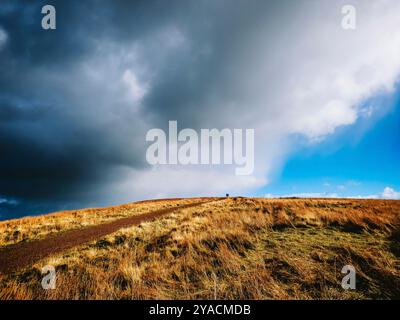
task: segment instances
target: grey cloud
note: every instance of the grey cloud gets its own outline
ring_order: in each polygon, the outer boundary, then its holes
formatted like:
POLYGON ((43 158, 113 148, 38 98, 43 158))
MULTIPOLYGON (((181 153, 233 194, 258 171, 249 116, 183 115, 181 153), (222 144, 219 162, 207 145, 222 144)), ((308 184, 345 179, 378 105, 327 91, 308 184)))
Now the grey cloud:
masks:
MULTIPOLYGON (((209 115, 208 99, 215 93, 222 94, 216 83, 222 80, 220 66, 234 48, 229 44, 234 40, 224 38, 238 36, 241 12, 248 5, 241 1, 235 6, 227 2, 171 2, 167 5, 162 1, 149 2, 115 1, 51 1, 57 11, 57 30, 49 32, 40 29, 41 8, 48 1, 36 1, 29 4, 5 0, 0 11, 0 23, 8 35, 8 46, 1 54, 0 134, 1 166, 0 194, 19 199, 21 207, 12 209, 3 202, 2 209, 15 214, 19 209, 23 213, 46 211, 75 204, 98 203, 103 194, 98 193, 102 186, 119 179, 115 167, 129 167, 139 169, 144 167, 145 130, 150 124, 163 126, 169 118, 177 119, 188 125, 194 126, 198 119, 208 121, 215 118, 209 115), (117 79, 104 71, 98 83, 84 71, 88 65, 91 72, 102 66, 102 59, 111 56, 104 64, 111 63, 120 50, 130 50, 138 44, 138 59, 148 73, 157 75, 151 79, 151 91, 137 111, 127 102, 119 99, 122 93, 115 88, 117 79), (189 42, 187 47, 162 50, 169 30, 177 30, 189 42), (208 48, 212 50, 210 54, 202 52, 208 48)), ((127 58, 125 62, 110 67, 123 74, 124 68, 132 67, 134 59, 127 58)), ((248 19, 258 6, 249 6, 253 12, 249 12, 248 19)))

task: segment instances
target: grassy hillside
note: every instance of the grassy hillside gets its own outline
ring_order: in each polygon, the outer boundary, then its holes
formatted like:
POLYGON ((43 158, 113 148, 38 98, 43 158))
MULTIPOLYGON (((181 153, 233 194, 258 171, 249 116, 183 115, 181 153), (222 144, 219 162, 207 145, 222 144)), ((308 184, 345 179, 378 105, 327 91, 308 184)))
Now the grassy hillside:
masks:
MULTIPOLYGON (((264 199, 232 198, 223 201, 204 204, 194 208, 179 210, 160 219, 122 230, 91 243, 77 247, 60 255, 51 257, 25 270, 6 276, 0 276, 0 299, 244 299, 357 299, 380 298, 387 299, 400 298, 400 201, 366 200, 309 199, 264 199), (54 265, 57 271, 56 290, 43 290, 40 285, 42 277, 40 270, 45 265, 54 265), (342 266, 352 264, 357 272, 357 290, 344 290, 341 286, 342 266)), ((1 223, 1 244, 20 241, 12 239, 13 229, 20 228, 27 238, 32 240, 56 232, 81 226, 83 221, 87 223, 97 223, 120 217, 122 209, 126 215, 147 212, 160 207, 190 203, 194 198, 169 202, 150 202, 133 205, 126 213, 126 206, 96 211, 63 213, 60 218, 53 215, 1 223)))
POLYGON ((0 247, 3 246, 23 242, 41 239, 47 236, 63 232, 114 221, 118 219, 138 215, 145 214, 155 210, 175 207, 195 201, 197 199, 168 199, 164 200, 159 200, 143 201, 117 206, 105 208, 92 208, 80 210, 75 210, 59 212, 51 214, 12 220, 0 222, 0 247))

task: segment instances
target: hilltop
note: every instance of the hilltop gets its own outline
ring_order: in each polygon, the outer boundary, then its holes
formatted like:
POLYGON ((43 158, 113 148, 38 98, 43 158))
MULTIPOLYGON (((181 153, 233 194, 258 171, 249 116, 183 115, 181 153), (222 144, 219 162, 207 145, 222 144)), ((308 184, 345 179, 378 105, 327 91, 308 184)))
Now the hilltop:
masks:
POLYGON ((0 255, 9 248, 27 246, 73 233, 86 234, 97 226, 116 223, 126 218, 143 217, 136 224, 128 225, 111 233, 45 257, 20 269, 0 275, 0 299, 263 299, 363 299, 376 298, 391 299, 400 298, 400 201, 373 200, 325 199, 194 198, 148 201, 101 209, 86 209, 0 222, 0 255), (46 265, 54 266, 57 271, 56 290, 43 290, 41 269, 46 265), (344 290, 341 285, 342 267, 351 264, 356 270, 356 290, 344 290), (143 215, 165 210, 158 216, 145 221, 143 215))

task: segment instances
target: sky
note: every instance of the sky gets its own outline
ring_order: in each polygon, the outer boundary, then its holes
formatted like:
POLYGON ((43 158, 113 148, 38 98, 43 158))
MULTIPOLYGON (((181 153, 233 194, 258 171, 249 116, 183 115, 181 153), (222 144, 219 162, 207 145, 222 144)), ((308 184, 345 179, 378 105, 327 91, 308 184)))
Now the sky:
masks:
POLYGON ((106 1, 98 0, 76 1, 33 1, 1 0, 0 13, 0 220, 67 209, 113 205, 147 198, 236 194, 252 196, 358 197, 400 199, 399 151, 400 115, 400 2, 396 0, 351 1, 356 11, 357 23, 354 31, 342 28, 342 7, 350 1, 334 0, 269 1, 265 0, 137 1, 106 1), (175 165, 153 166, 146 162, 146 133, 153 128, 167 129, 169 120, 176 120, 180 129, 187 128, 250 128, 255 130, 255 170, 251 176, 235 176, 232 166, 204 165, 175 165), (57 30, 43 30, 41 7, 51 3, 56 9, 57 30))
POLYGON ((382 102, 391 107, 386 114, 376 119, 364 119, 359 121, 353 126, 344 128, 318 145, 311 148, 302 146, 287 160, 277 179, 263 189, 267 197, 273 195, 288 196, 311 197, 330 197, 379 198, 398 199, 400 195, 396 190, 400 190, 400 173, 398 166, 400 155, 400 99, 396 96, 388 101, 382 102))

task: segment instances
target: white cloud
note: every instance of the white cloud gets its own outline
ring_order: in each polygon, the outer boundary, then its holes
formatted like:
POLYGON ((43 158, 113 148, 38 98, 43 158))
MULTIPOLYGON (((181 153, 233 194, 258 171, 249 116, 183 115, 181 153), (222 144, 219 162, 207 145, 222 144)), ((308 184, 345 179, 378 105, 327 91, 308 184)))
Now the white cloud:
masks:
POLYGON ((118 203, 130 201, 133 199, 166 197, 205 196, 232 194, 242 194, 243 189, 250 190, 261 187, 268 182, 264 179, 259 179, 253 176, 237 176, 218 171, 183 168, 161 167, 152 170, 142 171, 127 169, 126 168, 119 172, 124 178, 115 182, 110 188, 115 195, 114 201, 118 203))
POLYGON ((17 204, 17 201, 12 199, 0 198, 0 204, 4 204, 15 205, 17 204))
POLYGON ((226 60, 227 65, 234 62, 237 73, 233 73, 225 85, 229 88, 237 88, 231 97, 222 96, 215 104, 204 106, 204 116, 217 125, 255 128, 256 136, 256 176, 269 178, 290 154, 290 136, 295 135, 305 136, 310 142, 319 142, 336 131, 338 127, 351 125, 366 114, 373 116, 373 110, 368 106, 363 107, 363 102, 382 93, 390 94, 400 74, 400 23, 399 25, 400 1, 379 1, 375 3, 359 1, 353 2, 360 16, 356 31, 346 31, 341 28, 340 2, 303 2, 305 15, 298 15, 292 12, 290 17, 282 17, 281 29, 273 29, 276 33, 272 35, 268 30, 269 24, 265 23, 265 29, 259 23, 256 31, 252 31, 251 36, 254 42, 245 43, 249 46, 243 55, 233 53, 232 61, 226 60), (221 112, 222 116, 216 115, 216 111, 221 112))
MULTIPOLYGON (((347 197, 345 198, 368 199, 379 199, 396 200, 400 200, 400 192, 395 191, 392 187, 385 187, 382 193, 370 195, 363 195, 365 196, 360 195, 351 197, 347 197)), ((263 197, 268 198, 291 197, 302 198, 340 198, 341 196, 336 193, 324 193, 316 192, 314 193, 298 193, 283 195, 279 195, 267 194, 263 197)))
POLYGON ((400 200, 400 192, 396 192, 393 188, 387 187, 386 187, 382 193, 381 196, 382 199, 389 199, 396 200, 400 200))
POLYGON ((298 193, 283 195, 277 195, 267 194, 266 193, 265 198, 277 198, 281 197, 286 198, 339 198, 339 195, 335 193, 321 193, 318 192, 314 193, 298 193))
POLYGON ((125 70, 123 74, 122 79, 124 83, 127 87, 129 91, 130 98, 135 102, 139 102, 144 96, 146 94, 146 90, 144 86, 138 80, 136 75, 132 70, 128 69, 126 70, 125 70))
POLYGON ((365 195, 360 195, 353 197, 348 197, 348 198, 367 199, 377 199, 396 200, 400 200, 400 192, 395 191, 393 188, 389 187, 385 187, 382 193, 377 194, 365 195))
POLYGON ((0 50, 2 50, 2 49, 5 45, 8 39, 8 35, 5 30, 0 27, 0 50))
POLYGON ((360 186, 362 183, 358 181, 353 180, 349 180, 345 182, 345 183, 337 185, 336 188, 341 191, 343 191, 347 189, 354 188, 360 186))
POLYGON ((362 185, 362 183, 358 181, 353 180, 349 180, 348 182, 347 180, 347 185, 349 186, 356 187, 362 185))

